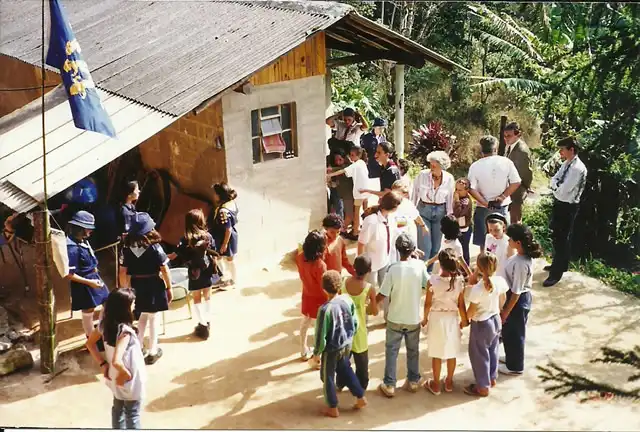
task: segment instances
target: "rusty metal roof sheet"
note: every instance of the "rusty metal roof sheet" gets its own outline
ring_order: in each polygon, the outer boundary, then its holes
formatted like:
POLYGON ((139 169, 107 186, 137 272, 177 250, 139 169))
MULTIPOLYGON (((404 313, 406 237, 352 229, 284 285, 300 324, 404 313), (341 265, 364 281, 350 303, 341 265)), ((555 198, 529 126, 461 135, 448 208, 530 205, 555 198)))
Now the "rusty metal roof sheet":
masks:
MULTIPOLYGON (((420 57, 449 69, 458 65, 383 27, 356 14, 350 6, 334 2, 298 1, 270 1, 236 2, 220 0, 165 1, 135 0, 62 0, 64 6, 94 80, 99 87, 168 113, 181 116, 208 99, 244 81, 251 75, 297 46, 314 33, 326 29, 347 17, 336 31, 359 32, 359 39, 368 39, 373 46, 382 47, 390 54, 399 49, 407 55, 420 57)), ((0 0, 0 53, 36 65, 40 65, 41 29, 41 2, 32 0, 0 0)))

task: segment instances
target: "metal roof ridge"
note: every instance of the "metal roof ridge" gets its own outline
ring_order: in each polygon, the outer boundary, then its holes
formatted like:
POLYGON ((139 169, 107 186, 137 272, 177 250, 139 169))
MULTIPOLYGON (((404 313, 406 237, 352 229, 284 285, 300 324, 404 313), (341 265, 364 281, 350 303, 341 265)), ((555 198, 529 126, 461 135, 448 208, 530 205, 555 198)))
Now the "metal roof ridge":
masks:
MULTIPOLYGON (((243 1, 242 4, 253 6, 262 7, 268 9, 275 9, 307 14, 314 15, 319 15, 327 17, 331 19, 338 19, 343 17, 355 10, 352 6, 334 1, 289 0, 257 0, 253 1, 243 1)), ((226 2, 238 4, 240 2, 227 0, 212 0, 215 1, 226 2)))

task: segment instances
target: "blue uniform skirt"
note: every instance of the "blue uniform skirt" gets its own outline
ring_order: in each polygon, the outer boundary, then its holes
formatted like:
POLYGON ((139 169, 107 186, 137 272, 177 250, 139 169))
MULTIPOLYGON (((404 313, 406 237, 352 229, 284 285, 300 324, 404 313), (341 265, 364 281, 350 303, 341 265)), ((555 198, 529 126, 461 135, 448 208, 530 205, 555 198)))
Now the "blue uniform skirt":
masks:
POLYGON ((160 277, 140 278, 131 277, 131 285, 136 294, 135 305, 135 313, 137 317, 141 313, 152 313, 169 310, 169 305, 164 281, 160 277))
POLYGON ((232 227, 231 233, 227 249, 224 253, 220 253, 220 246, 222 245, 226 231, 226 229, 219 230, 220 232, 211 233, 215 240, 216 251, 221 255, 227 257, 232 257, 237 254, 238 246, 238 233, 235 227, 232 227))
POLYGON ((214 271, 215 267, 212 263, 209 267, 200 271, 200 277, 197 279, 189 279, 188 287, 189 291, 195 291, 211 287, 216 284, 220 281, 220 276, 214 271))
MULTIPOLYGON (((95 289, 83 284, 72 281, 70 282, 71 298, 71 307, 72 311, 92 309, 103 304, 106 300, 109 294, 109 289, 105 286, 95 289)), ((99 280, 101 279, 98 273, 93 272, 87 275, 79 275, 85 278, 93 280, 99 280)))

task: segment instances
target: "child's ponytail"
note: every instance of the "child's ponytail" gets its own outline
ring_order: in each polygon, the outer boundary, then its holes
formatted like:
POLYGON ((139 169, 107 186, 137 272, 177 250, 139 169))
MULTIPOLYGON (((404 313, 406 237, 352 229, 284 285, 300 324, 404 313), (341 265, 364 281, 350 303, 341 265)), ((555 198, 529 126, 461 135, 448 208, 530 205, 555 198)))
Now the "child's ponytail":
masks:
POLYGON ((496 271, 497 267, 497 257, 491 252, 486 251, 480 254, 477 259, 477 263, 478 269, 482 274, 483 283, 485 288, 488 292, 493 292, 494 287, 491 281, 490 277, 494 275, 496 271))
POLYGON ((452 291, 455 286, 458 270, 457 258, 454 249, 448 248, 439 252, 438 256, 438 260, 442 269, 446 271, 450 274, 450 285, 448 291, 452 291))

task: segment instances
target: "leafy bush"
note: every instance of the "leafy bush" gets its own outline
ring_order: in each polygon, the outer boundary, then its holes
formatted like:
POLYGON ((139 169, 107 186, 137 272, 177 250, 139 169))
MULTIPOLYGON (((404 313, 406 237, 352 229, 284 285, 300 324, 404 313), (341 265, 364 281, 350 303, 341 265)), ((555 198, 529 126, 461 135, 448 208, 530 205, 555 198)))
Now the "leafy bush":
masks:
MULTIPOLYGON (((629 272, 612 267, 608 265, 601 260, 590 257, 571 263, 571 269, 597 279, 619 291, 631 294, 640 298, 640 277, 629 272)), ((540 243, 544 250, 546 257, 550 259, 553 251, 549 221, 551 216, 552 202, 552 198, 546 197, 535 204, 525 206, 523 210, 523 223, 530 227, 536 240, 540 243)))
POLYGON ((413 140, 409 147, 410 147, 408 156, 413 162, 422 166, 428 166, 427 156, 432 152, 437 151, 443 151, 447 153, 451 159, 452 164, 456 164, 458 160, 457 150, 459 146, 456 141, 456 137, 445 130, 441 122, 433 121, 426 125, 421 125, 418 129, 412 131, 413 140))

